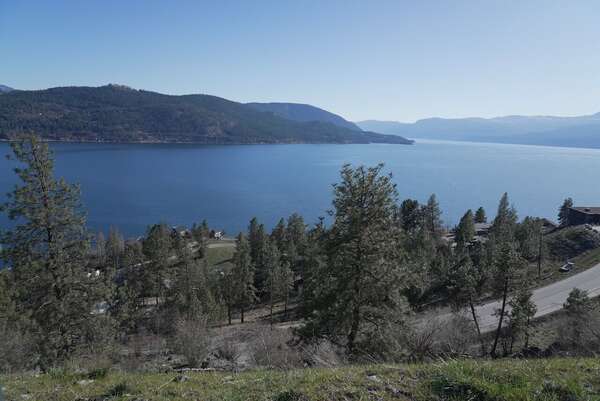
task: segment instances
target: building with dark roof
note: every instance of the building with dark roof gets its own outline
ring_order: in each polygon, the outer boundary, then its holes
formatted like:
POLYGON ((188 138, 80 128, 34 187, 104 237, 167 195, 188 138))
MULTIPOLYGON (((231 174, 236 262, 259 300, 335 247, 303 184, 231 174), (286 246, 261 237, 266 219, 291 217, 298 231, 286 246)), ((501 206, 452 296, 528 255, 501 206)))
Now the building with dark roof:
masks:
POLYGON ((600 225, 600 207, 571 207, 569 210, 569 217, 568 217, 570 225, 578 225, 587 224, 596 225, 600 225))

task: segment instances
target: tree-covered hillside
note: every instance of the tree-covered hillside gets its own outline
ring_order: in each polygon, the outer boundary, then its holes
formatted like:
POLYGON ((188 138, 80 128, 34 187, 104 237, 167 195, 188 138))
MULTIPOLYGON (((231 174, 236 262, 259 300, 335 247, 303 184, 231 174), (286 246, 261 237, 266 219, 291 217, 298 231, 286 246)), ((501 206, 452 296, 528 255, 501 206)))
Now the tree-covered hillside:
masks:
POLYGON ((0 139, 9 139, 22 132, 34 132, 46 139, 55 140, 119 142, 182 142, 216 144, 255 143, 369 143, 373 142, 406 144, 411 142, 403 138, 379 134, 358 132, 329 123, 319 122, 302 123, 259 111, 245 105, 214 96, 202 95, 172 96, 115 85, 99 87, 62 87, 36 91, 11 91, 0 96, 0 139))
POLYGON ((362 129, 355 124, 338 115, 311 105, 294 103, 248 103, 246 104, 260 111, 269 112, 284 118, 301 122, 307 122, 316 121, 327 122, 346 128, 357 131, 362 131, 362 129))

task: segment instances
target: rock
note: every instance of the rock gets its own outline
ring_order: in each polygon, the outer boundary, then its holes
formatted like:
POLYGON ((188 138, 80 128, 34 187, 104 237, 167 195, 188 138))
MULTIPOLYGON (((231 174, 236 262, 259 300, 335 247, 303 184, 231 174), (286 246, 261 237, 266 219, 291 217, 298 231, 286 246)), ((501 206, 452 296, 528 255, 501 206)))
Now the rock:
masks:
POLYGON ((368 375, 367 378, 372 381, 377 382, 381 382, 381 378, 380 380, 375 374, 370 374, 372 375, 368 375))
POLYGON ((190 380, 190 378, 188 376, 184 375, 179 375, 174 378, 174 381, 179 382, 186 382, 190 380))
POLYGON ((76 383, 81 386, 85 386, 90 384, 94 382, 94 380, 90 379, 83 379, 85 380, 80 380, 76 383))

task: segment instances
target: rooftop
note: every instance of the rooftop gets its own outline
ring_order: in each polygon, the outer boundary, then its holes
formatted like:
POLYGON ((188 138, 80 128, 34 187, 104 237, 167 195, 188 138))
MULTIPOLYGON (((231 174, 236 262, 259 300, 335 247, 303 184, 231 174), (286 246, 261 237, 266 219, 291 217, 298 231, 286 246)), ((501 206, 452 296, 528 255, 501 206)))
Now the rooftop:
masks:
POLYGON ((571 207, 571 209, 582 213, 588 214, 592 214, 596 215, 596 214, 600 215, 600 207, 571 207))

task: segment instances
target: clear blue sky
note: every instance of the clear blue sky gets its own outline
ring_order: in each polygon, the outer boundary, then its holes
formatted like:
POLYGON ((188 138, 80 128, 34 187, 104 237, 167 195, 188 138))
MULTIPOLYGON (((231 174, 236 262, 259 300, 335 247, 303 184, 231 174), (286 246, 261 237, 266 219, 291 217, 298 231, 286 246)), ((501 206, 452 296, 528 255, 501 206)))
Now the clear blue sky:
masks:
POLYGON ((63 85, 101 85, 111 82, 172 94, 208 93, 239 101, 288 101, 310 103, 338 113, 351 120, 374 118, 408 121, 431 116, 453 117, 522 114, 578 115, 600 112, 600 1, 375 1, 278 0, 212 1, 120 1, 0 0, 0 83, 22 89, 35 89, 63 85))

